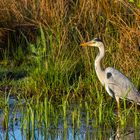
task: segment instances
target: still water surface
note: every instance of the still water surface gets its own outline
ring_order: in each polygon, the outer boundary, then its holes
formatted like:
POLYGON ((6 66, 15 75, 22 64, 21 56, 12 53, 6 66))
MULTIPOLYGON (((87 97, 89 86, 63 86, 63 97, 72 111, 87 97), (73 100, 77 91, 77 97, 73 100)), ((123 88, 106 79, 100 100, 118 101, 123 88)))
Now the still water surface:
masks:
MULTIPOLYGON (((80 120, 78 120, 78 116, 76 115, 75 115, 77 118, 74 118, 74 123, 71 112, 71 108, 74 108, 74 106, 78 106, 72 104, 67 111, 67 115, 65 117, 60 115, 55 117, 56 114, 55 114, 49 118, 49 124, 47 128, 44 121, 40 122, 38 126, 37 119, 39 118, 35 117, 34 126, 32 129, 31 124, 26 123, 26 119, 24 115, 21 112, 20 108, 16 109, 15 110, 15 106, 10 104, 9 113, 8 117, 9 115, 8 129, 5 129, 4 123, 3 110, 0 111, 1 118, 0 121, 0 139, 2 140, 6 139, 11 140, 24 140, 28 139, 43 140, 92 140, 118 140, 116 139, 123 140, 136 140, 140 139, 140 130, 139 128, 135 129, 136 128, 131 127, 130 128, 131 124, 126 128, 122 128, 116 124, 115 126, 111 124, 107 126, 108 125, 95 125, 96 123, 96 119, 92 118, 93 119, 89 118, 88 121, 86 116, 88 114, 84 111, 80 112, 80 120), (25 122, 27 126, 25 126, 24 122, 25 122)), ((25 106, 24 110, 27 110, 25 106)), ((52 110, 55 111, 55 108, 52 110)), ((31 118, 31 116, 29 117, 26 118, 31 118)), ((12 101, 13 103, 13 98, 12 101)))

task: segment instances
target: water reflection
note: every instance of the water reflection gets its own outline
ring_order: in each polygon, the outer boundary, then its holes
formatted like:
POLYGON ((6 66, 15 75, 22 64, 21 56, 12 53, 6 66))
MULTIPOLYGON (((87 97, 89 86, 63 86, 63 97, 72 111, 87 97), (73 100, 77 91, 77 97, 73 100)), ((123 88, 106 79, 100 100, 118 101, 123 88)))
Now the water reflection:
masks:
MULTIPOLYGON (((115 132, 114 132, 110 129, 111 130, 102 131, 98 129, 93 129, 91 130, 87 129, 83 130, 83 129, 84 128, 75 130, 70 126, 66 129, 59 129, 61 128, 54 129, 38 130, 40 129, 35 130, 35 132, 34 139, 43 140, 43 139, 52 140, 61 140, 65 139, 70 140, 81 140, 90 139, 88 140, 95 139, 101 139, 120 140, 136 140, 140 137, 140 133, 139 130, 129 130, 125 132, 118 130, 115 132)), ((20 125, 17 125, 7 131, 8 130, 2 130, 1 128, 0 135, 0 139, 7 139, 12 140, 19 139, 17 140, 29 139, 31 138, 30 134, 23 134, 22 130, 20 129, 20 125)))
MULTIPOLYGON (((89 128, 83 128, 83 127, 79 129, 71 128, 73 127, 69 125, 68 128, 63 129, 62 127, 54 128, 47 128, 49 129, 44 128, 36 129, 35 132, 34 139, 41 140, 45 139, 50 140, 61 140, 65 139, 70 140, 86 140, 97 139, 104 140, 102 139, 119 140, 135 140, 139 139, 140 135, 140 134, 139 130, 133 130, 135 129, 128 130, 124 132, 124 130, 118 128, 116 132, 111 129, 108 129, 104 130, 101 128, 93 128, 95 129, 89 128)), ((31 139, 31 134, 30 132, 33 130, 28 131, 29 133, 23 133, 23 131, 21 128, 20 123, 13 125, 13 129, 12 127, 7 130, 0 130, 0 138, 1 140, 6 139, 12 140, 19 139, 17 140, 31 139)), ((26 131, 28 130, 23 130, 26 131)))
MULTIPOLYGON (((140 138, 140 133, 139 129, 135 129, 132 127, 126 128, 122 128, 119 124, 111 127, 111 124, 107 126, 108 125, 96 125, 96 119, 92 118, 86 118, 87 113, 83 111, 81 112, 80 113, 80 118, 79 116, 77 112, 75 111, 77 113, 76 116, 77 118, 72 118, 73 114, 72 112, 74 109, 74 107, 70 107, 71 109, 72 110, 67 110, 67 115, 65 119, 63 116, 55 116, 57 113, 52 116, 49 117, 51 118, 46 117, 49 119, 49 127, 43 119, 42 122, 38 123, 39 121, 36 113, 34 117, 34 128, 32 125, 31 121, 32 115, 30 114, 25 118, 24 114, 21 113, 21 109, 16 106, 16 110, 14 105, 13 105, 9 107, 9 116, 8 129, 5 129, 4 123, 5 115, 4 110, 0 111, 1 118, 0 119, 0 138, 1 140, 5 139, 14 140, 34 139, 41 140, 64 140, 62 139, 71 140, 87 140, 96 139, 103 140, 107 139, 114 140, 122 140, 126 139, 127 140, 131 140, 135 139, 136 140, 140 138), (25 121, 28 120, 29 118, 30 124, 25 121), (80 119, 78 122, 78 116, 80 119), (24 124, 27 123, 27 126, 24 124)), ((22 110, 26 110, 28 109, 24 109, 22 110)), ((78 108, 75 109, 76 111, 78 108)), ((32 112, 34 112, 33 109, 32 112)))
POLYGON ((138 129, 131 128, 123 129, 125 128, 120 128, 120 127, 118 124, 116 132, 113 134, 112 135, 110 138, 110 140, 139 140, 140 134, 140 130, 138 129))

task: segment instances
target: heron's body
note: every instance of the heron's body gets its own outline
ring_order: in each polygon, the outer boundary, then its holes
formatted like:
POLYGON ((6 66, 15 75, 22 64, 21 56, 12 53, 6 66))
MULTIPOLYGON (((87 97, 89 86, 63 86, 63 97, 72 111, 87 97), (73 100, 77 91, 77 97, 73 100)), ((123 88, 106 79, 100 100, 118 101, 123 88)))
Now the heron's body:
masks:
POLYGON ((140 94, 139 94, 137 89, 135 87, 130 81, 127 77, 117 70, 113 68, 109 67, 105 69, 105 86, 106 90, 109 94, 111 96, 117 98, 117 97, 120 98, 125 98, 135 102, 139 104, 140 104, 140 94))
POLYGON ((94 39, 91 41, 80 45, 85 46, 94 46, 99 48, 99 53, 96 58, 95 61, 95 70, 98 78, 103 86, 105 86, 105 88, 109 95, 113 97, 117 100, 117 101, 119 105, 119 98, 125 98, 135 102, 139 104, 140 104, 140 94, 133 84, 127 77, 117 70, 113 68, 109 67, 104 70, 101 67, 101 61, 103 58, 105 54, 104 46, 102 42, 98 39, 94 39))

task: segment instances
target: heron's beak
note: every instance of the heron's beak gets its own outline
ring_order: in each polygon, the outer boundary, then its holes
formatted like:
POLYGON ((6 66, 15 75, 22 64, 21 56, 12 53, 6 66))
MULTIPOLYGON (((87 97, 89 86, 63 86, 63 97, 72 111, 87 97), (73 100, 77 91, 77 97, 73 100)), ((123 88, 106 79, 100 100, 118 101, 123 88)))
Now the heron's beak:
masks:
POLYGON ((95 42, 93 41, 88 41, 90 42, 81 43, 80 46, 85 47, 90 46, 94 46, 95 42))

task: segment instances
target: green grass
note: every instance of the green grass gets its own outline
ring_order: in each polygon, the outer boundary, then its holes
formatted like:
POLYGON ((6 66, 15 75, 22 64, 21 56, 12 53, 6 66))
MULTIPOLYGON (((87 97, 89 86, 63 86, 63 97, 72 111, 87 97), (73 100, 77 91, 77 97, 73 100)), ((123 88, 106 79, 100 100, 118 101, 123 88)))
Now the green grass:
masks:
MULTIPOLYGON (((134 1, 116 1, 108 2, 104 0, 102 2, 98 1, 88 1, 80 0, 68 2, 62 0, 55 2, 40 0, 42 1, 28 1, 23 8, 23 1, 16 2, 16 1, 11 4, 6 0, 1 1, 3 8, 8 12, 1 12, 0 17, 0 52, 1 56, 0 65, 0 93, 1 97, 0 101, 1 107, 5 113, 2 127, 7 128, 9 123, 8 118, 9 110, 8 101, 4 98, 9 99, 9 95, 11 95, 18 99, 18 103, 15 107, 15 111, 20 106, 22 115, 21 120, 21 129, 28 139, 30 138, 34 138, 36 128, 40 129, 40 133, 47 137, 46 130, 43 128, 49 128, 53 125, 57 128, 59 123, 58 121, 61 115, 64 129, 68 128, 68 122, 67 118, 69 112, 73 129, 77 128, 79 129, 82 124, 82 118, 86 123, 86 127, 92 125, 92 128, 97 128, 101 126, 109 128, 114 128, 118 122, 124 129, 130 124, 134 127, 139 127, 140 112, 132 103, 128 104, 127 101, 121 100, 121 119, 116 114, 116 101, 112 100, 100 83, 96 75, 94 68, 94 61, 97 54, 98 50, 90 48, 84 49, 80 47, 80 43, 91 39, 94 37, 100 37, 106 45, 106 55, 103 61, 103 67, 105 68, 109 66, 114 67, 130 77, 134 84, 139 88, 140 84, 140 64, 139 37, 140 33, 138 31, 139 25, 137 21, 139 21, 139 3, 134 1), (86 115, 83 117, 81 112, 85 112, 86 115), (22 105, 22 100, 25 99, 24 105, 22 105), (88 121, 92 119, 92 124, 88 121), (69 109, 73 103, 72 108, 69 109)), ((99 134, 100 139, 103 137, 99 134)))
POLYGON ((45 137, 60 135, 60 137, 62 133, 64 133, 63 138, 65 137, 66 138, 68 134, 68 128, 72 128, 73 132, 73 136, 78 130, 79 132, 84 131, 86 131, 86 137, 88 137, 88 134, 89 128, 92 129, 93 135, 97 137, 98 138, 103 137, 103 136, 108 138, 108 134, 111 130, 118 129, 119 126, 120 128, 120 133, 125 135, 125 131, 127 134, 127 130, 135 128, 136 129, 140 127, 138 123, 140 118, 139 119, 139 114, 137 110, 134 110, 137 108, 131 107, 123 109, 123 107, 122 106, 121 118, 118 118, 116 114, 115 116, 114 105, 107 103, 106 103, 101 98, 101 101, 98 106, 94 107, 96 106, 92 102, 80 100, 73 104, 73 105, 65 98, 64 102, 59 104, 58 103, 53 101, 46 96, 45 98, 41 99, 41 98, 37 96, 33 99, 23 99, 25 100, 20 103, 20 99, 15 105, 12 112, 14 115, 13 117, 7 118, 11 112, 9 107, 5 107, 5 109, 3 112, 4 116, 5 114, 3 125, 5 121, 6 124, 2 126, 6 129, 8 134, 8 128, 11 129, 11 125, 14 132, 14 127, 16 127, 15 123, 20 121, 20 132, 21 130, 23 136, 27 139, 33 139, 39 137, 39 135, 45 137), (21 117, 17 117, 17 114, 20 112, 21 117), (61 132, 61 134, 59 134, 59 129, 61 132), (98 134, 96 132, 97 130, 98 134))

